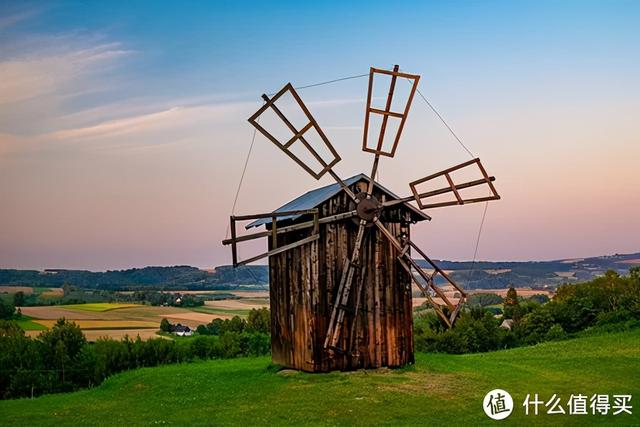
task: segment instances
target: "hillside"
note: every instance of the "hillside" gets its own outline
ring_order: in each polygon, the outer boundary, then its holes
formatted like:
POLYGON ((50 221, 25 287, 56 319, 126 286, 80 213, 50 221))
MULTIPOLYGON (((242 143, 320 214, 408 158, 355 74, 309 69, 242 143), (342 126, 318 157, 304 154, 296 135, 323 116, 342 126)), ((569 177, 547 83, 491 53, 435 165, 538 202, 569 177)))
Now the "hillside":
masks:
POLYGON ((168 290, 216 290, 233 289, 244 286, 263 287, 268 281, 268 272, 265 266, 251 266, 234 269, 230 266, 224 266, 218 267, 212 271, 204 270, 189 266, 173 266, 171 267, 149 267, 97 272, 82 270, 48 269, 44 271, 30 270, 0 269, 0 285, 16 285, 60 287, 67 284, 87 289, 114 290, 131 290, 147 288, 152 288, 168 290))
MULTIPOLYGON (((264 289, 269 280, 268 267, 263 265, 253 265, 236 268, 229 266, 220 266, 211 271, 189 266, 157 267, 149 267, 101 272, 77 270, 52 269, 43 271, 31 270, 0 269, 0 285, 17 285, 51 287, 60 287, 65 284, 90 289, 117 290, 132 290, 146 288, 152 288, 168 290, 219 290, 243 288, 255 288, 264 289)), ((590 280, 610 269, 625 275, 631 266, 640 265, 640 253, 612 255, 588 258, 547 261, 498 262, 481 261, 477 262, 437 260, 441 268, 448 271, 453 279, 468 289, 506 288, 512 285, 518 287, 553 287, 566 282, 574 282, 590 280), (473 275, 469 274, 473 266, 473 275)), ((422 260, 416 261, 426 266, 422 260)))
POLYGON ((549 399, 555 392, 565 400, 572 394, 632 394, 635 400, 640 396, 640 344, 640 329, 630 332, 590 337, 498 352, 457 356, 438 354, 418 354, 415 366, 399 370, 385 370, 349 373, 311 374, 292 372, 277 373, 266 358, 223 360, 136 370, 112 377, 96 389, 68 394, 44 396, 34 400, 0 401, 0 425, 141 425, 162 424, 185 425, 298 425, 304 423, 318 425, 473 425, 494 423, 482 413, 482 399, 489 390, 500 387, 512 393, 515 405, 514 413, 502 424, 509 425, 548 423, 567 425, 640 425, 640 408, 633 399, 634 414, 613 416, 525 415, 522 403, 526 393, 538 393, 541 399, 549 399))

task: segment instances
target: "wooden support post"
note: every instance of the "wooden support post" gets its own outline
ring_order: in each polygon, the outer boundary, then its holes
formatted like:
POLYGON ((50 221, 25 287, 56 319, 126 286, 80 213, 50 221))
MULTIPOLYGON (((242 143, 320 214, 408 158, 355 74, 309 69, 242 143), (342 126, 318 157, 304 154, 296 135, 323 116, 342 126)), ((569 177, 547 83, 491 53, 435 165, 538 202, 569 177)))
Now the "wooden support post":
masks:
POLYGON ((278 247, 277 238, 277 223, 275 215, 273 218, 272 216, 272 231, 271 229, 272 235, 272 249, 276 249, 278 247))
POLYGON ((237 253, 236 234, 236 220, 234 216, 230 216, 230 228, 231 232, 232 248, 232 262, 234 267, 237 267, 238 263, 237 253))

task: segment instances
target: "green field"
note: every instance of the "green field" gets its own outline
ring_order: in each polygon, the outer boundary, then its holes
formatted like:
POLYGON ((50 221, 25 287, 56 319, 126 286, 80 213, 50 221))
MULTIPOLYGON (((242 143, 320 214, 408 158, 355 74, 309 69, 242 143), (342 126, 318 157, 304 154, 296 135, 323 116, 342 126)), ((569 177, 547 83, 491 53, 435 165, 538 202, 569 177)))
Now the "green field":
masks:
POLYGON ((138 307, 140 304, 116 303, 86 303, 84 304, 61 305, 57 307, 68 309, 95 312, 103 312, 112 310, 117 309, 138 307))
POLYGON ((490 389, 503 388, 513 395, 515 406, 514 413, 500 424, 509 425, 640 425, 640 407, 636 400, 640 394, 640 329, 630 332, 545 343, 537 346, 490 353, 457 356, 441 354, 418 354, 415 366, 397 370, 362 371, 351 373, 307 374, 290 371, 277 373, 268 358, 222 360, 135 370, 112 377, 96 389, 67 394, 44 396, 36 400, 0 401, 0 425, 145 425, 162 424, 185 425, 374 425, 488 425, 497 423, 484 416, 481 400, 490 389), (565 401, 572 394, 631 394, 634 414, 613 416, 525 415, 522 403, 526 393, 539 393, 541 400, 548 400, 555 392, 565 401))
POLYGON ((35 330, 36 331, 45 330, 48 328, 47 327, 41 324, 37 323, 31 318, 29 316, 25 316, 23 315, 20 319, 15 322, 24 330, 27 331, 35 330))

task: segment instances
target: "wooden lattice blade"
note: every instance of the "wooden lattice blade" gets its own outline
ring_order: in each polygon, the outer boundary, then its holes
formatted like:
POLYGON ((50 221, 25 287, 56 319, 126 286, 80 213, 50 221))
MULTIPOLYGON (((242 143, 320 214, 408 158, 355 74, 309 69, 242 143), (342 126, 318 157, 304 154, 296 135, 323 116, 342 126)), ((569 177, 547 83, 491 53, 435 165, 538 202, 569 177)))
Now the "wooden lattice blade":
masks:
POLYGON ((247 120, 263 135, 272 142, 313 177, 318 180, 325 174, 330 171, 333 166, 341 160, 339 155, 306 106, 291 84, 289 82, 277 93, 272 97, 262 95, 266 103, 247 120), (306 123, 297 128, 276 103, 285 95, 293 97, 296 107, 296 112, 305 117, 306 123), (288 129, 290 133, 285 137, 275 135, 267 129, 267 125, 260 123, 260 119, 266 111, 273 112, 288 129), (315 131, 320 139, 319 145, 315 146, 308 136, 311 130, 315 131), (305 160, 300 153, 296 154, 293 150, 299 146, 295 144, 301 144, 302 154, 311 155, 309 159, 305 160), (328 153, 331 158, 325 158, 318 152, 319 148, 328 153), (321 167, 315 169, 308 163, 311 159, 321 167))
POLYGON ((476 158, 417 180, 413 181, 409 185, 413 194, 413 198, 421 209, 425 209, 457 205, 476 203, 486 201, 498 200, 500 197, 494 185, 495 177, 488 175, 479 158, 476 158), (470 180, 456 184, 453 174, 465 172, 473 172, 473 166, 477 166, 477 175, 479 175, 479 179, 470 180), (444 186, 426 191, 421 191, 417 186, 424 186, 439 179, 444 182, 444 186), (468 190, 473 188, 477 191, 479 186, 485 186, 488 190, 486 196, 469 196, 468 190), (451 193, 453 197, 451 200, 434 202, 434 198, 451 193))

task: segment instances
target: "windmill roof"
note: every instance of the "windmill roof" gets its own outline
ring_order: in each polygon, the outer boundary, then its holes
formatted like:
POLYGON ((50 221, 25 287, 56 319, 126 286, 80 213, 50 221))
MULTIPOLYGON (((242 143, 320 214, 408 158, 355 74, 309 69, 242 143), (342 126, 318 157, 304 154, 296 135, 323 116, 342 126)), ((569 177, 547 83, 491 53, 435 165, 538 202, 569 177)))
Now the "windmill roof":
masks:
MULTIPOLYGON (((343 190, 340 184, 334 183, 308 192, 287 203, 274 211, 276 212, 313 209, 343 190)), ((369 181, 369 177, 362 173, 344 180, 348 187, 362 180, 369 181)), ((272 218, 261 218, 250 223, 244 228, 248 229, 271 223, 272 218)), ((420 218, 430 220, 431 218, 426 214, 407 202, 403 204, 420 218)), ((375 187, 387 194, 390 198, 397 199, 401 198, 377 182, 374 182, 375 187)), ((279 217, 278 221, 291 220, 295 220, 303 215, 290 215, 279 217)))

